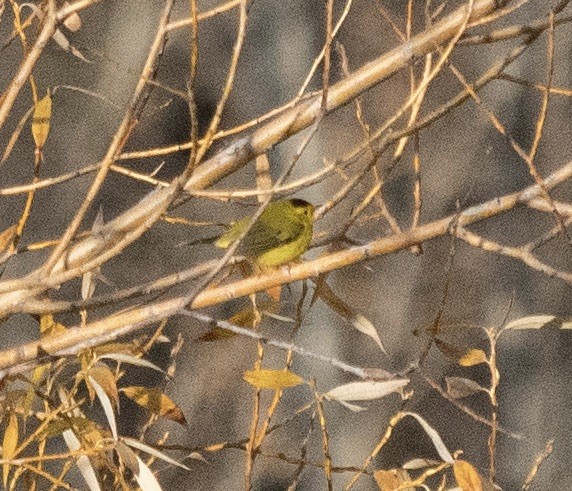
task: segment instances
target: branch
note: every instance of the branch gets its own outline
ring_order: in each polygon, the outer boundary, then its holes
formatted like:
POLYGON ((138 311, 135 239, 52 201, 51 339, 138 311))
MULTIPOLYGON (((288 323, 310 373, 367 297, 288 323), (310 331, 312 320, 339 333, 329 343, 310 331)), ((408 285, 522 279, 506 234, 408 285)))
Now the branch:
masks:
MULTIPOLYGON (((97 235, 92 235, 71 245, 63 256, 54 264, 49 277, 39 281, 36 270, 23 279, 0 282, 0 316, 13 311, 15 306, 46 291, 97 267, 116 255, 136 239, 160 217, 166 205, 171 201, 176 190, 174 185, 165 189, 152 192, 139 203, 103 227, 97 235)), ((184 187, 186 191, 191 192, 196 189, 204 189, 243 166, 254 157, 267 151, 280 142, 312 125, 322 112, 321 94, 316 94, 257 129, 248 137, 244 137, 200 165, 184 187)), ((327 104, 328 112, 335 110, 352 101, 356 96, 378 84, 408 64, 413 57, 419 57, 431 52, 440 44, 456 36, 467 19, 467 6, 464 5, 442 20, 405 43, 366 65, 336 84, 329 87, 327 104)), ((498 4, 496 0, 479 0, 474 2, 470 19, 471 23, 495 10, 498 4)))
MULTIPOLYGON (((393 253, 447 234, 453 219, 461 226, 466 226, 489 218, 512 209, 520 204, 525 204, 541 195, 543 190, 536 184, 520 191, 496 198, 472 207, 460 213, 424 225, 400 234, 378 239, 363 245, 328 254, 300 264, 285 266, 280 269, 203 291, 195 298, 191 309, 204 308, 283 284, 305 279, 380 255, 393 253)), ((25 371, 45 357, 74 355, 85 349, 114 340, 181 312, 186 308, 187 296, 183 296, 138 306, 104 318, 86 325, 70 328, 63 334, 24 344, 11 349, 0 351, 0 369, 3 375, 25 371)), ((545 188, 550 189, 572 177, 572 160, 544 180, 545 188)), ((10 306, 14 312, 31 312, 24 303, 10 306)), ((45 305, 48 310, 50 302, 46 301, 45 305)))

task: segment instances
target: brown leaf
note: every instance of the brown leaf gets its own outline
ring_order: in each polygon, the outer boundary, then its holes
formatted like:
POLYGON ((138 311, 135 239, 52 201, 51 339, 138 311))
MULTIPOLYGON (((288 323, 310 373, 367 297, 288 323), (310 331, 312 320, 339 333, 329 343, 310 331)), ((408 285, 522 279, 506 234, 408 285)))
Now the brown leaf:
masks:
POLYGON ((279 390, 289 387, 294 387, 304 382, 304 380, 293 372, 286 370, 259 369, 257 370, 249 370, 244 373, 243 377, 245 381, 257 388, 267 388, 279 390))
POLYGON ((447 386, 447 391, 451 397, 455 398, 455 399, 467 397, 476 393, 480 391, 485 391, 485 389, 473 380, 465 378, 457 377, 446 377, 445 379, 447 386))
POLYGON ((453 468, 456 481, 462 491, 483 491, 483 487, 481 479, 477 471, 468 461, 458 460, 454 462, 453 468))
POLYGON ((176 422, 182 425, 186 425, 187 423, 183 413, 177 404, 176 404, 158 388, 139 386, 129 386, 120 390, 130 399, 151 412, 176 422))

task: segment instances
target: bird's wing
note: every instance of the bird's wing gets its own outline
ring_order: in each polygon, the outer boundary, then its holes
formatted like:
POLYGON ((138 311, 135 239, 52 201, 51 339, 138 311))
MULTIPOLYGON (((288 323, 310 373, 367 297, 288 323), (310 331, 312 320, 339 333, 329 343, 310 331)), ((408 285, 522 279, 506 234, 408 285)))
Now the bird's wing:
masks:
POLYGON ((303 231, 303 223, 299 220, 285 220, 275 219, 270 221, 267 220, 263 221, 258 220, 253 226, 244 238, 239 248, 247 255, 252 257, 256 257, 270 250, 286 244, 298 238, 303 231))

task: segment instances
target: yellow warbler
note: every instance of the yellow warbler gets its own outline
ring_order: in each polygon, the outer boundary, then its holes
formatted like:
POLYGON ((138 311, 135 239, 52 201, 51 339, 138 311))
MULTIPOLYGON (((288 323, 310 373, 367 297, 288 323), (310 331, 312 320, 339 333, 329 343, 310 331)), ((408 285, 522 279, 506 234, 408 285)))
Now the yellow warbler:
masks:
MULTIPOLYGON (((260 267, 271 267, 281 265, 297 259, 307 250, 311 242, 313 233, 313 220, 314 206, 309 202, 299 199, 286 199, 270 203, 248 231, 241 241, 237 252, 245 256, 260 267)), ((247 228, 252 218, 245 217, 232 225, 215 243, 217 247, 225 249, 234 243, 247 228)))

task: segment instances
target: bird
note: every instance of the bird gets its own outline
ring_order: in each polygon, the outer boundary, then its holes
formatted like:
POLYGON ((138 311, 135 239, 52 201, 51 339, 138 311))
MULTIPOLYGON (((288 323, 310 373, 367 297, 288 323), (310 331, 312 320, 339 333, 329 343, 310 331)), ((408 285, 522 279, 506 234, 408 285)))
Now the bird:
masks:
MULTIPOLYGON (((240 242, 236 253, 243 255, 252 263, 260 269, 265 269, 279 266, 297 260, 307 251, 313 237, 314 207, 310 202, 297 198, 272 201, 252 225, 240 242)), ((228 248, 244 233, 251 221, 251 217, 247 216, 232 224, 215 242, 215 246, 222 249, 228 248)))

